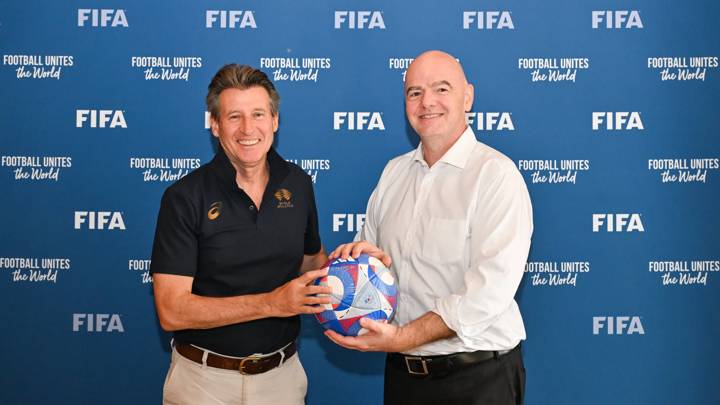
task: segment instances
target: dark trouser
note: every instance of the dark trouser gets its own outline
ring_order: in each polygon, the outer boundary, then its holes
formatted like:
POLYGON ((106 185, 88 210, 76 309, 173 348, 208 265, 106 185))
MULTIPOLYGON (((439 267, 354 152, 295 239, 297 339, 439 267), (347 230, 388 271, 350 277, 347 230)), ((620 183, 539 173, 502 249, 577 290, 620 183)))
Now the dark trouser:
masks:
POLYGON ((386 360, 385 374, 384 405, 420 405, 424 404, 461 405, 505 405, 524 404, 525 372, 520 348, 517 347, 511 351, 497 358, 493 358, 461 369, 452 369, 440 375, 415 376, 402 369, 396 364, 386 360))

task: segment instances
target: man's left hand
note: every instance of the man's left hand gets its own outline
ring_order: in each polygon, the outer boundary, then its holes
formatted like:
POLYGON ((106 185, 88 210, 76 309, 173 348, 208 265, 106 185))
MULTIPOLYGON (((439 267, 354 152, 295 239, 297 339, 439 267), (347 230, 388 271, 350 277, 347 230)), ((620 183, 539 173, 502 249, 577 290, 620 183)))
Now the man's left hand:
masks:
POLYGON ((402 347, 401 328, 395 325, 366 318, 360 319, 360 325, 367 330, 367 333, 356 337, 350 336, 343 336, 331 330, 325 331, 325 335, 335 343, 348 349, 363 351, 396 352, 407 349, 402 347))

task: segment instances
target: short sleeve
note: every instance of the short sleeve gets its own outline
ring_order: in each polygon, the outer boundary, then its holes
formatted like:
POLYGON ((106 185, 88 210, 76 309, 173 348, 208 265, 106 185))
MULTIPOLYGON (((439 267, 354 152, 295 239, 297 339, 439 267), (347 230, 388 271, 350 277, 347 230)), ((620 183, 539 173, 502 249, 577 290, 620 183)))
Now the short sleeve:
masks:
POLYGON ((195 276, 197 269, 198 243, 198 236, 196 231, 197 213, 188 197, 172 188, 168 188, 163 195, 157 221, 151 261, 151 274, 160 273, 188 276, 195 276))
POLYGON ((308 175, 307 179, 308 185, 308 212, 307 221, 304 238, 304 253, 307 255, 313 255, 319 252, 321 248, 321 241, 319 233, 318 218, 315 197, 312 182, 308 175))

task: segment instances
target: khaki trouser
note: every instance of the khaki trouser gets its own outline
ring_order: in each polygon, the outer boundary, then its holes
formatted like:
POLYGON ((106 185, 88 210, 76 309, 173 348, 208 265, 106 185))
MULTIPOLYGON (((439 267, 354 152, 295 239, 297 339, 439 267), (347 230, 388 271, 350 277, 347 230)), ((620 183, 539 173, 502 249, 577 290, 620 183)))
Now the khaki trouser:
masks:
POLYGON ((307 389, 307 377, 297 354, 289 358, 280 366, 262 374, 252 375, 243 375, 237 371, 220 369, 202 365, 189 360, 173 350, 172 359, 163 390, 163 405, 194 405, 217 404, 258 405, 303 405, 307 389))

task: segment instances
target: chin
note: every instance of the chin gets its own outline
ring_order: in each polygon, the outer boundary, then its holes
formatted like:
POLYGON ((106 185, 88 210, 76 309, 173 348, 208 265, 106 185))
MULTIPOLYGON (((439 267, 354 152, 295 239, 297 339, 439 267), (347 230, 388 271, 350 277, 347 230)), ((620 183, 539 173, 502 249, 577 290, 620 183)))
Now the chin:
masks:
POLYGON ((438 129, 432 128, 424 128, 426 129, 422 129, 419 131, 415 130, 421 138, 434 138, 440 136, 441 136, 442 132, 438 129))
POLYGON ((239 155, 240 161, 246 164, 255 164, 264 161, 266 157, 265 153, 259 154, 261 153, 256 153, 258 154, 254 154, 248 155, 249 154, 239 155))

